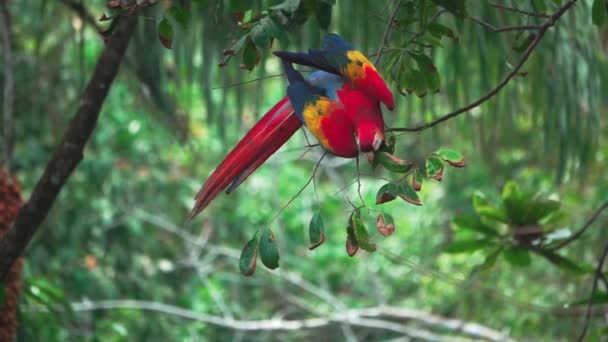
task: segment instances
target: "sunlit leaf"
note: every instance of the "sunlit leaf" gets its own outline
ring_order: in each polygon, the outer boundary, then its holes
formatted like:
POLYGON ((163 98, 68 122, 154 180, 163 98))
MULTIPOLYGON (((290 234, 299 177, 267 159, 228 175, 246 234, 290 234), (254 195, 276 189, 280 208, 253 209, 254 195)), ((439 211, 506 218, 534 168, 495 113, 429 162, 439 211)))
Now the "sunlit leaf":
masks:
MULTIPOLYGON (((431 157, 427 159, 426 160, 426 167, 427 177, 432 178, 436 178, 441 176, 444 167, 441 159, 435 157, 431 157)), ((437 180, 441 180, 441 177, 440 179, 437 180)))
POLYGON ((465 164, 464 158, 461 153, 458 152, 453 150, 445 149, 441 149, 435 152, 438 155, 452 166, 457 167, 463 167, 465 164))
POLYGON ((488 226, 481 222, 481 220, 477 217, 463 215, 465 216, 459 216, 453 219, 453 223, 460 228, 469 230, 481 233, 485 235, 496 237, 500 235, 495 229, 488 226))

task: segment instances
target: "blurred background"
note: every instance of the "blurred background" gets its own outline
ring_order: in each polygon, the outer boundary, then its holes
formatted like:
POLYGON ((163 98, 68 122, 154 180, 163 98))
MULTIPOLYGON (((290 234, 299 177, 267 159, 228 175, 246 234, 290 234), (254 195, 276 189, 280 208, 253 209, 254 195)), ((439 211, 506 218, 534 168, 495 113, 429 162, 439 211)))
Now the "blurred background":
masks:
MULTIPOLYGON (((157 26, 171 2, 166 0, 139 13, 137 28, 82 161, 71 177, 27 251, 22 276, 18 340, 346 340, 446 340, 455 339, 574 340, 584 325, 585 305, 571 304, 589 297, 594 272, 573 273, 535 255, 522 267, 499 256, 491 267, 479 270, 489 257, 485 248, 470 248, 461 253, 443 253, 460 233, 452 222, 459 215, 475 213, 472 198, 479 191, 498 204, 504 183, 513 180, 523 189, 560 202, 563 216, 555 230, 577 231, 608 196, 606 171, 608 94, 608 28, 592 25, 592 1, 581 0, 548 32, 521 71, 496 97, 464 115, 422 132, 398 134, 395 154, 404 159, 420 158, 442 147, 462 152, 468 164, 464 169, 447 168, 442 182, 426 181, 420 192, 421 208, 399 200, 375 207, 376 191, 392 174, 372 171, 367 162, 361 162, 361 192, 370 208, 361 214, 379 251, 349 257, 345 250, 345 228, 352 208, 348 201, 358 201, 355 161, 327 157, 316 173, 316 180, 278 214, 309 179, 322 150, 310 148, 300 132, 230 196, 222 195, 190 224, 187 219, 195 195, 206 178, 257 119, 286 94, 278 60, 270 54, 273 49, 302 50, 319 46, 326 32, 336 32, 374 59, 395 1, 324 1, 323 14, 295 24, 269 49, 260 49, 260 62, 252 71, 242 70, 236 57, 220 68, 224 50, 243 33, 231 15, 244 9, 263 10, 282 1, 206 1, 185 2, 189 19, 187 27, 176 26, 171 50, 159 43, 157 26), (272 272, 260 264, 252 277, 241 276, 237 262, 244 244, 261 228, 272 228, 281 254, 280 267, 272 272), (314 251, 308 251, 308 222, 317 211, 324 218, 327 240, 314 251), (394 216, 396 232, 387 239, 375 231, 376 208, 394 216)), ((107 10, 105 1, 8 1, 3 5, 10 16, 15 92, 13 116, 15 141, 10 171, 19 179, 26 200, 75 111, 105 42, 97 31, 109 25, 97 20, 107 10)), ((445 38, 428 50, 442 80, 439 93, 399 95, 394 75, 389 77, 398 100, 394 112, 384 111, 388 127, 411 127, 468 104, 494 87, 520 58, 521 32, 495 32, 475 22, 444 14, 437 21, 451 28, 458 39, 445 38)), ((584 235, 559 252, 579 265, 594 267, 607 239, 607 215, 603 213, 584 235)), ((544 19, 506 11, 486 3, 467 6, 470 15, 498 27, 536 23, 544 19)), ((552 14, 561 1, 503 1, 505 5, 552 14)), ((405 23, 392 31, 388 45, 403 47, 410 37, 405 6, 395 17, 405 23)), ((608 310, 591 316, 589 340, 605 339, 608 310)), ((389 50, 377 65, 383 74, 396 73, 389 50)))

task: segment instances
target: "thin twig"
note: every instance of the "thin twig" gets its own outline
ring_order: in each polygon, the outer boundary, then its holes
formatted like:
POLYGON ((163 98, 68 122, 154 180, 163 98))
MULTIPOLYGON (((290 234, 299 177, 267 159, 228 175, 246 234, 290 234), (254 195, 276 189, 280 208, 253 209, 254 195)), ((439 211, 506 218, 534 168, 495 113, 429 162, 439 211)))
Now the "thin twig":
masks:
POLYGON ((596 269, 592 285, 592 289, 588 304, 587 303, 587 308, 585 316, 585 321, 582 332, 577 341, 583 341, 588 329, 590 322, 590 318, 593 304, 595 295, 597 290, 598 279, 602 275, 604 262, 608 256, 608 244, 606 244, 603 251, 602 255, 599 260, 598 265, 596 269))
POLYGON ((541 26, 539 25, 517 25, 500 27, 496 27, 482 20, 472 16, 467 17, 474 22, 479 24, 484 27, 496 33, 515 31, 540 30, 541 26))
POLYGON ((294 200, 304 191, 314 178, 318 168, 320 165, 322 161, 327 154, 327 152, 324 152, 316 164, 313 170, 313 172, 311 176, 301 189, 293 196, 291 198, 275 215, 270 221, 274 221, 294 200))
POLYGON ((356 158, 356 173, 357 187, 357 191, 360 201, 361 199, 362 205, 363 207, 367 207, 364 199, 361 193, 361 189, 360 170, 360 156, 359 154, 356 158))
POLYGON ((547 249, 550 251, 554 251, 562 248, 566 246, 572 242, 576 240, 588 229, 605 209, 608 208, 608 201, 606 201, 597 209, 593 213, 581 228, 575 233, 566 239, 547 249))
POLYGON ((528 11, 496 3, 490 3, 491 6, 508 11, 509 11, 530 16, 542 18, 550 18, 551 16, 547 14, 535 12, 528 11))
POLYGON ((278 74, 274 75, 270 75, 249 80, 241 82, 234 83, 221 86, 213 87, 210 89, 213 90, 226 89, 234 87, 246 85, 252 83, 256 83, 262 80, 265 80, 284 76, 284 74, 278 74))
POLYGON ((523 53, 519 61, 513 69, 500 81, 496 87, 477 100, 465 106, 450 113, 444 115, 428 123, 413 127, 397 128, 388 129, 387 131, 398 132, 418 132, 435 126, 467 112, 472 109, 477 107, 492 98, 513 78, 519 73, 519 71, 528 59, 533 51, 538 45, 548 29, 555 25, 556 22, 575 4, 577 0, 570 0, 562 6, 541 25, 534 39, 523 53))
POLYGON ((395 18, 399 9, 401 4, 401 0, 397 0, 396 4, 386 25, 380 45, 374 61, 374 65, 377 65, 380 60, 383 53, 383 50, 388 39, 389 34, 395 18))

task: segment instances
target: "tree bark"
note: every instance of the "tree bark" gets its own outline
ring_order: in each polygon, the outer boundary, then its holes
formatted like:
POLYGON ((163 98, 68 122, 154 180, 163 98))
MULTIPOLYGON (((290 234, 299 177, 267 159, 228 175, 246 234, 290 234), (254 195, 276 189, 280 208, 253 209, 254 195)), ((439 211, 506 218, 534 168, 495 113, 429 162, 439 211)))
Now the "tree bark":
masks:
POLYGON ((113 35, 108 40, 87 86, 82 96, 78 110, 71 120, 62 140, 47 165, 43 174, 34 188, 30 198, 19 211, 13 225, 0 241, 0 280, 4 281, 9 270, 17 258, 22 255, 28 244, 51 208, 56 198, 72 172, 83 158, 83 150, 96 125, 102 105, 113 81, 116 76, 135 26, 136 16, 128 11, 121 16, 120 21, 113 35))

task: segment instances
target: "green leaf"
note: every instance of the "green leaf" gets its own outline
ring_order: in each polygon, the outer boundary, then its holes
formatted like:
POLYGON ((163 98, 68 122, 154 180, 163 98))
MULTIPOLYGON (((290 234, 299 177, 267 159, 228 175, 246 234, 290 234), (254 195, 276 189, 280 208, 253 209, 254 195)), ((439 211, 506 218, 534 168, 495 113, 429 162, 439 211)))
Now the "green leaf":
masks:
POLYGON ((377 228, 380 233, 385 237, 390 235, 394 233, 395 229, 395 227, 394 220, 392 216, 386 213, 380 213, 377 218, 377 228))
POLYGON ((473 231, 478 232, 487 236, 496 237, 500 235, 495 229, 485 225, 478 217, 470 216, 459 216, 453 219, 453 223, 460 228, 473 231))
POLYGON ((412 176, 412 188, 416 191, 420 191, 422 186, 424 177, 420 169, 416 168, 412 176))
POLYGON ((279 258, 280 260, 279 251, 275 239, 273 232, 269 229, 264 229, 262 232, 259 245, 260 249, 260 256, 262 261, 264 265, 270 269, 275 269, 279 267, 279 258))
POLYGON ((170 49, 171 49, 174 34, 173 29, 169 21, 165 16, 160 22, 158 26, 158 36, 160 41, 165 48, 170 49))
POLYGON ((601 304, 607 304, 608 302, 608 292, 599 290, 598 289, 593 297, 594 298, 589 297, 584 299, 578 300, 569 304, 572 306, 579 305, 587 305, 591 302, 591 300, 594 305, 601 304))
POLYGON ((441 86, 441 79, 439 73, 435 72, 426 72, 424 74, 427 84, 428 88, 435 93, 439 93, 441 86))
POLYGON ((260 234, 258 230, 251 239, 247 242, 242 251, 239 261, 239 267, 242 274, 246 276, 250 276, 255 273, 259 242, 260 234))
POLYGON ((426 55, 412 52, 409 52, 410 55, 416 62, 420 71, 421 71, 425 73, 431 72, 429 73, 434 73, 438 72, 431 58, 426 55))
POLYGON ((5 288, 4 286, 0 286, 0 303, 4 303, 5 293, 5 288))
POLYGON ((461 153, 458 152, 453 150, 445 149, 441 149, 435 152, 438 155, 452 166, 456 167, 460 167, 464 166, 465 163, 464 158, 461 153))
POLYGON ((315 16, 320 27, 326 31, 329 27, 331 22, 332 12, 332 4, 325 2, 317 2, 317 5, 315 9, 315 16))
POLYGON ((505 249, 503 255, 506 261, 513 266, 518 267, 525 267, 529 266, 531 262, 531 258, 528 250, 523 248, 513 247, 505 249))
POLYGON ((312 218, 309 225, 309 235, 310 243, 309 250, 313 250, 320 245, 325 241, 325 232, 324 223, 321 216, 319 212, 316 212, 312 218))
POLYGON ((444 36, 451 38, 457 41, 458 39, 456 35, 454 34, 453 30, 448 27, 441 24, 436 23, 432 23, 428 25, 427 26, 427 30, 433 35, 438 38, 440 38, 444 36))
POLYGON ((387 152, 374 152, 374 162, 376 162, 384 167, 388 170, 392 172, 399 173, 407 173, 413 168, 414 164, 409 161, 401 159, 387 152))
POLYGON ((359 208, 352 213, 347 225, 347 235, 346 246, 347 254, 352 257, 356 254, 359 248, 359 243, 356 232, 356 226, 353 217, 359 213, 359 208))
POLYGON ((532 4, 535 12, 542 13, 546 13, 547 9, 547 4, 546 6, 545 0, 532 0, 532 4))
POLYGON ((479 192, 475 192, 473 196, 473 206, 475 210, 478 214, 484 218, 505 223, 508 223, 507 217, 502 209, 497 208, 493 207, 491 202, 485 197, 485 195, 479 192))
POLYGON ((431 157, 426 160, 426 167, 427 177, 432 178, 439 180, 441 180, 441 176, 444 168, 442 160, 438 158, 434 157, 431 157))
POLYGON ((593 2, 592 9, 592 20, 593 24, 599 27, 603 25, 606 22, 608 14, 608 5, 607 5, 605 0, 596 0, 593 2))
POLYGON ((451 254, 460 253, 469 253, 489 246, 491 242, 487 239, 477 239, 475 240, 464 240, 454 241, 443 248, 443 252, 451 254))
POLYGON ((438 5, 443 7, 452 13, 457 17, 463 19, 466 17, 467 13, 464 0, 431 0, 438 5))
POLYGON ((255 66, 259 62, 260 58, 260 54, 256 46, 250 36, 247 36, 243 53, 243 65, 245 69, 249 71, 253 70, 255 66))
POLYGON ((389 182, 378 189, 376 197, 376 204, 381 204, 394 200, 400 192, 400 188, 398 184, 397 183, 389 182))
POLYGON ((410 94, 415 91, 416 83, 416 79, 417 75, 416 70, 410 69, 407 70, 399 72, 399 86, 402 92, 406 92, 410 94))
POLYGON ((412 70, 412 78, 414 90, 415 95, 421 98, 427 95, 427 82, 426 77, 425 77, 423 72, 419 70, 412 70))
POLYGON ((421 202, 419 197, 416 191, 407 183, 401 183, 399 186, 399 191, 398 196, 407 202, 418 206, 421 206, 421 202))
POLYGON ((187 29, 189 22, 189 16, 184 7, 178 5, 174 5, 169 8, 168 12, 171 17, 180 25, 183 30, 187 29))
POLYGON ((358 245, 363 249, 369 252, 374 252, 376 249, 376 245, 370 241, 369 233, 368 233, 366 228, 361 219, 360 213, 360 209, 356 209, 351 215, 349 219, 349 226, 352 226, 351 230, 354 231, 358 245))
POLYGON ((479 270, 483 272, 488 270, 493 267, 494 263, 495 264, 498 257, 501 253, 502 252, 504 247, 502 246, 498 246, 497 248, 493 249, 490 253, 486 255, 484 262, 480 265, 479 270))
POLYGON ((581 275, 586 273, 589 271, 577 264, 571 260, 553 252, 545 251, 540 254, 543 256, 550 262, 555 265, 559 268, 563 270, 577 275, 581 275))
POLYGON ((547 217, 557 211, 560 207, 561 203, 557 201, 550 200, 538 199, 528 205, 527 211, 524 217, 525 224, 535 224, 540 222, 543 218, 547 217))

